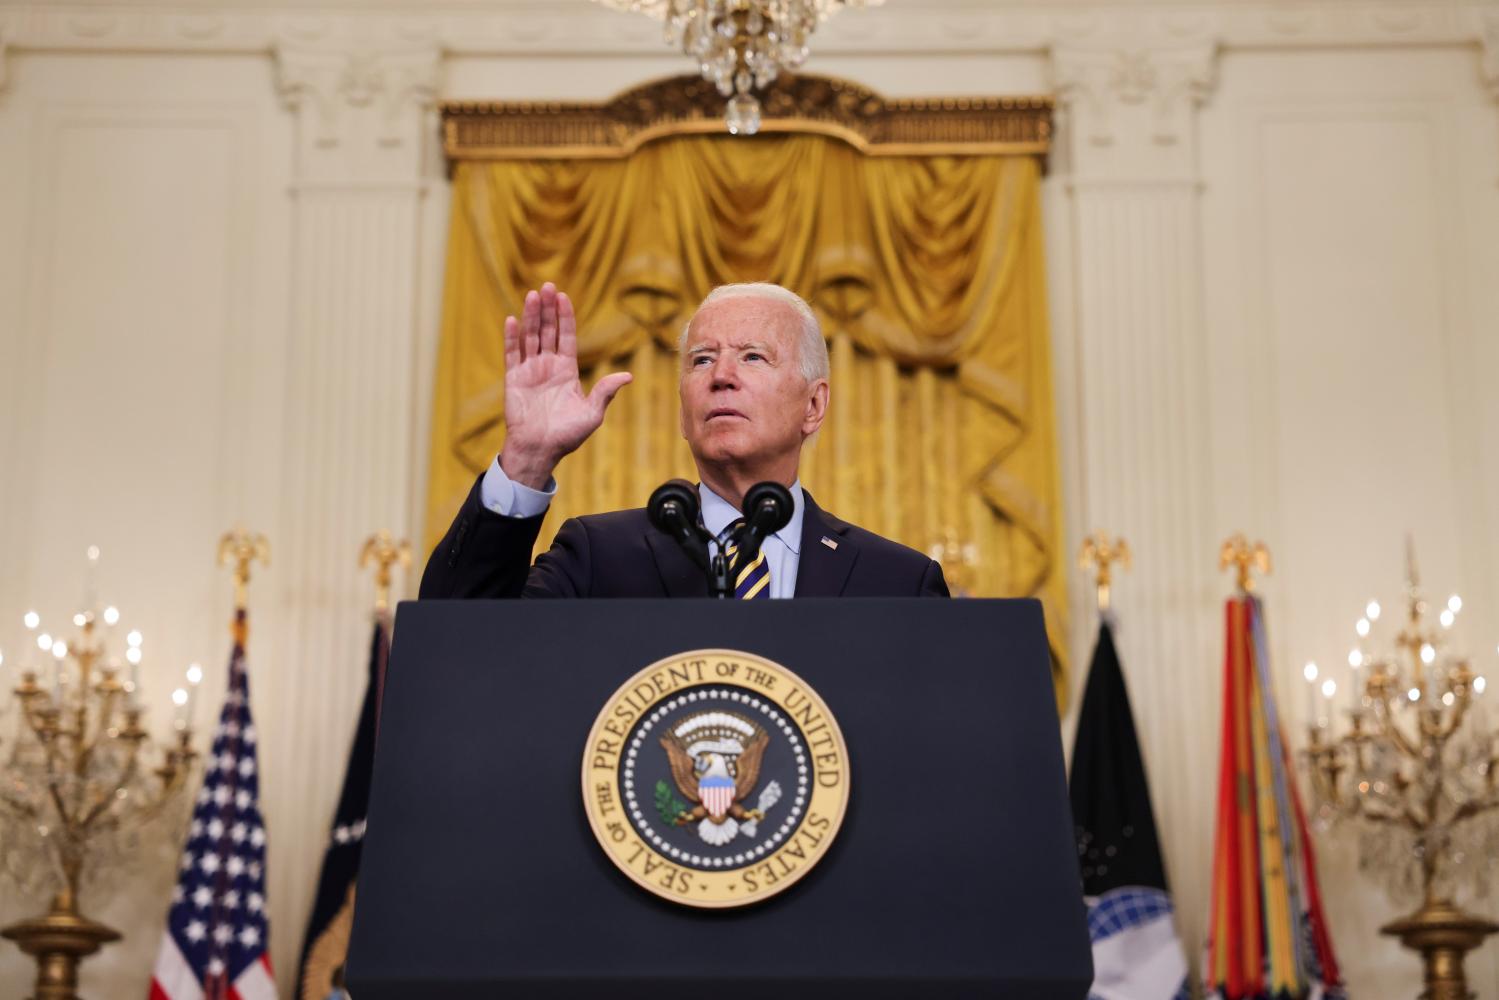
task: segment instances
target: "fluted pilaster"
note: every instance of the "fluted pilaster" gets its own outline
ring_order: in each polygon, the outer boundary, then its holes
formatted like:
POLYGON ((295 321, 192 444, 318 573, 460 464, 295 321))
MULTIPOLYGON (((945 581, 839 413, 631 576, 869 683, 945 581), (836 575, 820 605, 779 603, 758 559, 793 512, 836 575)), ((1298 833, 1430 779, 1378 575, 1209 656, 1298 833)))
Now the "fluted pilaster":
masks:
POLYGON ((276 50, 277 79, 286 103, 295 112, 298 141, 294 193, 288 401, 283 436, 285 443, 280 581, 286 626, 277 669, 288 676, 276 689, 286 704, 267 706, 266 714, 284 726, 284 739, 267 742, 279 781, 268 789, 275 835, 286 862, 272 867, 272 904, 286 917, 276 956, 278 968, 292 963, 315 887, 308 874, 316 871, 339 786, 328 777, 346 757, 365 677, 372 590, 355 565, 362 541, 378 528, 404 532, 416 519, 411 506, 420 477, 413 457, 418 333, 418 252, 423 204, 423 155, 440 62, 435 50, 301 50, 283 46, 276 50))
MULTIPOLYGON (((1070 249, 1069 302, 1058 303, 1059 335, 1071 339, 1058 354, 1071 358, 1069 404, 1075 455, 1068 529, 1074 549, 1085 532, 1102 528, 1127 538, 1136 556, 1135 569, 1119 578, 1114 593, 1119 641, 1152 786, 1183 937, 1195 956, 1205 927, 1212 836, 1213 768, 1218 689, 1216 605, 1223 588, 1215 585, 1206 407, 1199 199, 1195 133, 1196 107, 1214 84, 1214 45, 1196 44, 1191 47, 1053 51, 1054 78, 1063 104, 1061 173, 1070 249)), ((1084 662, 1096 623, 1090 590, 1083 584, 1073 590, 1082 603, 1079 662, 1084 662)))

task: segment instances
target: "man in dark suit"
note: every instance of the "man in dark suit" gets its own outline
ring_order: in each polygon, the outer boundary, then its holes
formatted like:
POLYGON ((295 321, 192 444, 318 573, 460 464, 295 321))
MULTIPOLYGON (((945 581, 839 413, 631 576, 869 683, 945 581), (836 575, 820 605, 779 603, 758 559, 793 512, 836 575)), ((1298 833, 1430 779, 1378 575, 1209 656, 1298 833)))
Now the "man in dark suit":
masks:
MULTIPOLYGON (((760 481, 776 481, 791 489, 795 510, 790 523, 764 541, 759 558, 739 574, 735 595, 742 598, 838 596, 948 596, 940 565, 924 555, 840 520, 819 508, 797 479, 801 450, 825 418, 829 395, 827 350, 815 315, 802 299, 777 285, 726 285, 709 294, 685 328, 681 341, 680 421, 698 470, 703 524, 714 535, 739 516, 746 490, 760 481)), ((527 294, 521 317, 508 316, 504 325, 506 438, 503 451, 475 484, 449 530, 429 558, 420 589, 421 598, 708 596, 706 577, 672 539, 650 525, 643 508, 572 518, 561 526, 551 549, 530 565, 530 555, 548 504, 557 487, 551 475, 557 463, 599 427, 610 400, 632 378, 627 372, 606 375, 584 396, 578 374, 575 313, 567 296, 549 284, 527 294)))

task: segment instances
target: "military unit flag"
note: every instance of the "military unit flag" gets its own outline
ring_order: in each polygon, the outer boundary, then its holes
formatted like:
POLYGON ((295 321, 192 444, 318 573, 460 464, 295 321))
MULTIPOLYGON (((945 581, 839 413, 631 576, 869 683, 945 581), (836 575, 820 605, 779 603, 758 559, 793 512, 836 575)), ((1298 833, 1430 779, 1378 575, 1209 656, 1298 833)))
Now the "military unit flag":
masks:
POLYGON ((1088 906, 1095 974, 1090 996, 1096 1000, 1173 1000, 1188 997, 1188 965, 1176 929, 1144 767, 1123 675, 1108 621, 1100 629, 1081 708, 1072 761, 1070 791, 1084 894, 1088 906))
POLYGON ((1271 683, 1262 603, 1248 593, 1228 600, 1223 722, 1208 950, 1203 978, 1207 996, 1221 1000, 1334 1000, 1346 996, 1322 910, 1313 849, 1271 683))
POLYGON ((297 982, 298 1000, 327 1000, 344 997, 344 966, 352 923, 356 881, 361 859, 372 776, 380 698, 390 646, 390 622, 386 611, 376 613, 368 666, 368 682, 325 855, 314 906, 304 941, 297 982))

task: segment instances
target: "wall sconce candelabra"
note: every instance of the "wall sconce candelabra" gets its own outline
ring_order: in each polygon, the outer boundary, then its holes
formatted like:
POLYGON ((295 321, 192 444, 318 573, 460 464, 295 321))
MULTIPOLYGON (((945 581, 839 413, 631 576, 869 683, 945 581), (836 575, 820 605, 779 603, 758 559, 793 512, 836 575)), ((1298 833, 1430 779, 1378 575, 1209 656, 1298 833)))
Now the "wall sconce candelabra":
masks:
MULTIPOLYGON (((41 631, 41 617, 33 611, 24 615, 31 655, 12 667, 20 674, 0 730, 0 870, 26 894, 51 895, 49 912, 0 931, 38 961, 34 1000, 76 1000, 78 962, 121 935, 80 913, 80 893, 103 891, 141 848, 142 834, 152 823, 180 824, 185 818, 185 789, 194 766, 189 689, 175 691, 176 728, 167 744, 153 746, 143 722, 145 712, 138 683, 143 641, 138 630, 128 633, 124 663, 110 653, 107 639, 121 619, 116 607, 98 608, 92 583, 100 552, 91 546, 86 607, 72 618, 77 632, 70 641, 41 631)), ((189 671, 191 689, 202 676, 189 671)))
POLYGON ((1484 678, 1474 672, 1467 659, 1444 649, 1462 604, 1454 594, 1433 624, 1421 592, 1413 553, 1409 552, 1405 617, 1388 651, 1370 651, 1381 608, 1371 600, 1356 625, 1358 644, 1351 650, 1346 684, 1347 728, 1340 735, 1334 731, 1338 683, 1311 662, 1304 667, 1311 703, 1308 744, 1304 754, 1321 825, 1342 824, 1357 831, 1360 869, 1382 882, 1398 905, 1418 905, 1414 911, 1380 929, 1422 955, 1426 990, 1421 996, 1433 1000, 1469 1000, 1463 956, 1499 930, 1499 925, 1461 910, 1455 902, 1459 892, 1470 888, 1486 896, 1494 857, 1499 856, 1499 744, 1483 709, 1484 678))

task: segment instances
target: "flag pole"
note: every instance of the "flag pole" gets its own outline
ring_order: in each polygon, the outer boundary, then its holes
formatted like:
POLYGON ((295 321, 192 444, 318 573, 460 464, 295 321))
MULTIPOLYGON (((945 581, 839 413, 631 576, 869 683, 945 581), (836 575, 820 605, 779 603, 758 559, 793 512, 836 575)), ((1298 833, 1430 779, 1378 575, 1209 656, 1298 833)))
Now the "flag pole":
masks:
POLYGON ((369 664, 369 679, 357 725, 308 924, 305 931, 294 996, 308 1000, 344 995, 344 967, 351 930, 362 844, 367 822, 368 800, 390 637, 390 608, 393 568, 410 569, 413 553, 408 540, 395 541, 387 530, 369 536, 361 548, 357 565, 362 569, 373 569, 375 588, 374 625, 369 664))
POLYGON ((233 563, 233 575, 236 612, 246 612, 248 603, 248 587, 251 577, 251 566, 257 560, 264 566, 270 566, 270 545, 263 534, 248 532, 241 526, 221 537, 218 552, 218 562, 221 567, 233 563))
POLYGON ((266 900, 267 835, 260 805, 259 737, 253 720, 246 657, 248 634, 248 588, 254 563, 269 566, 270 546, 264 535, 237 528, 221 537, 217 553, 219 566, 231 566, 235 591, 227 687, 199 792, 195 802, 162 939, 153 970, 150 996, 156 1000, 276 1000, 276 986, 269 956, 269 922, 266 900))
POLYGON ((1181 945, 1142 754, 1121 664, 1113 637, 1112 588, 1114 567, 1130 568, 1133 559, 1127 542, 1099 530, 1083 541, 1078 565, 1095 571, 1099 613, 1098 634, 1083 690, 1074 738, 1069 785, 1079 865, 1093 950, 1095 982, 1108 983, 1113 995, 1163 1000, 1187 995, 1189 965, 1181 945))
POLYGON ((375 611, 377 615, 384 615, 389 609, 391 586, 391 568, 398 564, 402 570, 409 570, 412 563, 412 550, 409 540, 394 541, 389 531, 382 530, 367 539, 361 551, 359 565, 361 569, 375 568, 375 611))
POLYGON ((1262 576, 1272 573, 1272 566, 1270 552, 1263 542, 1249 543, 1244 533, 1237 533, 1224 542, 1220 550, 1219 566, 1220 570, 1236 568, 1236 585, 1241 597, 1252 593, 1254 586, 1254 573, 1258 572, 1262 576))
POLYGON ((1084 540, 1079 554, 1078 565, 1083 570, 1096 570, 1097 606, 1101 616, 1111 610, 1112 568, 1116 562, 1125 570, 1132 569, 1132 553, 1126 540, 1122 538, 1111 538, 1105 531, 1097 531, 1084 540))

